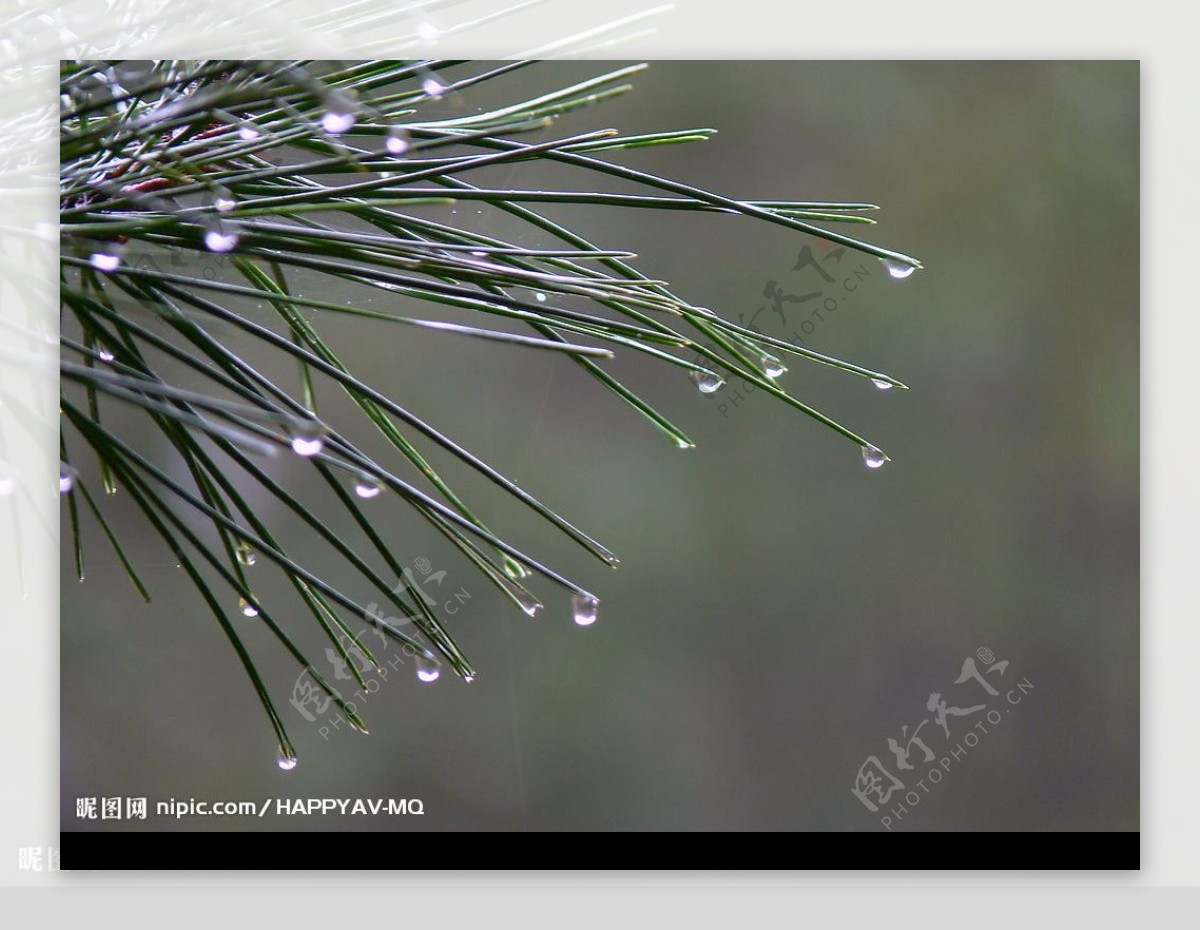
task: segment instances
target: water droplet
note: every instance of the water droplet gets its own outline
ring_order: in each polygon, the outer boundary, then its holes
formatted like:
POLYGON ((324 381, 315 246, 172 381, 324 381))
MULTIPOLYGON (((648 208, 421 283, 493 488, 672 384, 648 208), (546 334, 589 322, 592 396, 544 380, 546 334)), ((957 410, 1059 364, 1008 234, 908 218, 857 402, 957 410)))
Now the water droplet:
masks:
POLYGON ((116 270, 120 264, 120 256, 115 252, 106 252, 100 251, 92 253, 89 259, 90 265, 97 270, 106 273, 110 273, 116 270))
POLYGON ((252 603, 244 598, 239 599, 239 608, 244 616, 249 617, 256 617, 259 613, 259 609, 252 603))
POLYGON ((98 350, 98 356, 100 360, 106 363, 110 363, 114 361, 115 356, 111 351, 102 348, 98 350))
POLYGON ((710 371, 697 369, 690 372, 690 376, 700 392, 704 394, 710 394, 714 393, 723 387, 725 383, 723 379, 715 373, 710 371))
POLYGON ((446 86, 433 76, 429 76, 422 81, 422 88, 425 94, 432 98, 440 98, 446 91, 446 86))
POLYGON ((340 135, 350 130, 355 125, 355 116, 351 113, 331 110, 326 112, 322 119, 322 127, 325 132, 334 135, 340 135))
POLYGON ((388 152, 397 156, 402 155, 409 150, 408 134, 403 128, 397 127, 391 127, 388 131, 387 138, 385 142, 385 146, 388 152))
POLYGON ((543 605, 539 601, 526 591, 518 589, 513 592, 522 610, 531 618, 536 617, 543 605))
POLYGON ((298 760, 295 755, 289 752, 281 752, 278 758, 277 763, 279 769, 286 772, 294 770, 298 764, 298 760))
POLYGON ((241 139, 245 141, 251 141, 260 138, 260 131, 254 124, 248 121, 244 121, 239 125, 238 134, 241 139))
POLYGON ((891 390, 894 385, 890 382, 879 379, 870 379, 875 388, 881 391, 891 390))
POLYGON ((474 250, 470 252, 471 257, 482 258, 486 258, 487 253, 483 251, 474 250))
POLYGON ((764 354, 761 358, 760 363, 766 376, 770 379, 777 379, 787 372, 786 366, 777 358, 769 354, 764 354))
POLYGON ((257 560, 257 556, 253 548, 247 542, 241 542, 235 548, 235 554, 238 562, 244 566, 253 566, 257 560))
POLYGON ((883 466, 886 462, 890 461, 889 457, 880 449, 872 445, 864 445, 862 448, 862 454, 865 465, 871 469, 877 469, 883 466))
POLYGON ((60 469, 60 480, 59 487, 60 493, 67 493, 73 490, 75 480, 72 472, 64 469, 60 469))
POLYGON ((317 455, 324 449, 324 429, 320 424, 307 422, 294 427, 291 434, 291 449, 298 455, 309 457, 317 455))
POLYGON ((227 213, 236 208, 236 201, 231 192, 222 188, 215 193, 213 201, 213 206, 216 211, 220 213, 227 213))
POLYGON ((379 496, 384 489, 384 484, 374 477, 369 476, 365 476, 356 483, 354 490, 357 496, 364 499, 370 499, 379 496))
POLYGON ((475 676, 472 674, 466 674, 463 679, 466 683, 470 683, 475 680, 475 676))
POLYGON ((589 626, 596 622, 599 603, 597 599, 589 594, 573 594, 571 601, 574 620, 578 626, 589 626))
POLYGON ((677 447, 681 449, 691 449, 695 448, 695 444, 681 437, 675 437, 675 443, 677 447))
POLYGON ((422 657, 418 657, 416 661, 416 672, 418 679, 422 682, 432 682, 437 680, 440 676, 440 667, 435 663, 422 657))
POLYGON ((224 231, 216 228, 207 230, 204 236, 204 244, 211 252, 226 253, 231 251, 236 247, 239 238, 237 233, 232 231, 224 231))
POLYGON ((547 298, 546 294, 542 292, 535 292, 535 299, 539 302, 546 302, 547 298))
POLYGON ((916 270, 915 266, 899 262, 884 259, 880 261, 889 275, 895 279, 904 279, 910 276, 916 270))
POLYGON ((520 580, 530 575, 529 571, 520 563, 506 554, 503 558, 503 568, 506 575, 513 580, 520 580))

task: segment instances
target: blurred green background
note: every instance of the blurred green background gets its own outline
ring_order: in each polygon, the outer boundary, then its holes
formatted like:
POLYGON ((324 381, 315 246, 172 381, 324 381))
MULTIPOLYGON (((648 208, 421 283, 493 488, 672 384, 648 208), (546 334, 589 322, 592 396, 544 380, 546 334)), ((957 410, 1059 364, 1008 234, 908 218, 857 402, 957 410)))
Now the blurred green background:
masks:
MULTIPOLYGON (((1125 62, 660 62, 636 77, 633 94, 562 120, 554 134, 613 126, 629 133, 704 125, 721 130, 710 143, 625 152, 612 159, 743 199, 869 200, 883 205, 880 227, 838 227, 921 258, 927 269, 899 282, 857 253, 833 254, 802 234, 730 216, 566 207, 543 210, 605 247, 634 249, 644 273, 669 279, 679 293, 771 333, 897 376, 912 390, 876 392, 867 381, 792 358, 784 386, 886 449, 894 461, 877 472, 864 469, 856 447, 792 409, 736 383, 706 398, 676 369, 621 355, 608 368, 684 428, 698 448, 683 453, 565 359, 360 320, 319 320, 344 360, 602 541, 623 560, 609 572, 474 475, 448 465, 446 473, 491 525, 600 594, 600 622, 577 629, 565 598, 543 585, 547 609, 537 621, 516 612, 396 498, 370 504, 400 561, 447 571, 442 591, 469 593, 451 622, 480 677, 423 685, 397 671, 358 704, 373 733, 321 732, 286 704, 299 668, 249 620, 239 617, 301 755, 295 772, 278 772, 270 731, 234 653, 174 562, 120 495, 108 503, 156 597, 144 607, 91 527, 89 579, 75 584, 66 547, 62 567, 62 828, 130 829, 129 823, 77 821, 74 799, 90 795, 231 800, 282 797, 422 798, 424 817, 149 820, 133 829, 632 830, 881 830, 850 788, 871 755, 909 784, 937 762, 900 773, 886 741, 911 737, 932 691, 964 709, 983 700, 1001 716, 893 830, 1109 830, 1138 828, 1138 64, 1125 62), (1000 697, 954 679, 980 646, 1010 665, 988 678, 1000 697), (770 280, 792 295, 822 295, 775 314, 762 293, 770 280), (1014 706, 1003 697, 1022 677, 1035 687, 1014 706), (794 265, 806 244, 826 275, 794 265)), ((443 105, 450 111, 526 96, 609 70, 611 62, 544 63, 443 105)), ((532 246, 551 241, 469 204, 452 215, 467 227, 532 246)), ((262 498, 263 515, 297 554, 326 566, 330 558, 278 505, 262 498)), ((485 178, 516 187, 585 188, 588 176, 518 167, 485 178)), ((984 715, 982 711, 918 731, 939 759, 984 715)), ((311 501, 321 498, 304 462, 283 458, 270 466, 311 501)), ((318 658, 325 649, 311 617, 298 608, 279 612, 318 658)), ((332 568, 331 580, 367 603, 361 580, 332 568)), ((291 385, 293 366, 270 358, 263 369, 291 385)), ((264 599, 285 592, 260 561, 264 599)), ((349 522, 325 504, 331 526, 355 539, 349 522)))

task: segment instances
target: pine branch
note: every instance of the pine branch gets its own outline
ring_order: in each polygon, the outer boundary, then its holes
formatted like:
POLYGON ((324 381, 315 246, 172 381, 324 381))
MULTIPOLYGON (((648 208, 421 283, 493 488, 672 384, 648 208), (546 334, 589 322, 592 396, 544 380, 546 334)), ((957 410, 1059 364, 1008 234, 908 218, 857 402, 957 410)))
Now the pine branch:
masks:
POLYGON ((78 576, 84 577, 84 531, 77 494, 141 597, 152 596, 105 511, 124 499, 97 500, 69 456, 90 449, 108 498, 121 487, 186 572, 235 649, 276 735, 282 769, 295 767, 296 751, 229 613, 235 610, 264 624, 356 728, 367 728, 276 620, 281 608, 255 594, 256 562, 277 565, 348 668, 363 682, 349 649, 379 665, 345 618, 360 618, 416 656, 420 680, 434 680, 442 663, 468 682, 476 674, 448 627, 408 578, 368 502, 387 489, 404 500, 516 606, 532 617, 543 608, 534 588, 548 581, 567 590, 579 625, 596 620, 597 596, 480 521, 472 505, 432 466, 426 451, 437 447, 489 480, 605 564, 618 564, 610 550, 468 448, 359 375, 332 350, 325 332, 342 316, 437 331, 449 339, 478 339, 500 351, 560 352, 681 449, 694 446, 683 430, 617 379, 607 365, 619 354, 680 368, 706 393, 741 378, 856 444, 870 468, 888 461, 874 444, 783 390, 781 353, 870 379, 879 387, 905 386, 889 375, 755 332, 684 298, 667 282, 642 274, 628 250, 606 248, 536 212, 542 204, 692 213, 698 222, 763 221, 876 257, 898 278, 921 266, 917 259, 816 224, 875 225, 871 202, 737 199, 603 160, 609 152, 710 141, 715 129, 695 128, 627 135, 609 128, 530 141, 529 133, 553 131, 558 116, 627 94, 641 66, 618 69, 542 95, 467 116, 440 118, 433 104, 535 64, 523 60, 488 66, 452 61, 371 61, 340 67, 320 62, 161 61, 141 71, 117 62, 63 62, 61 73, 62 476, 78 576), (403 619, 401 629, 327 581, 328 572, 294 559, 240 488, 255 487, 288 509, 372 592, 378 592, 403 619), (304 457, 368 543, 356 547, 338 536, 270 470, 279 454, 304 457), (533 248, 429 219, 422 207, 458 201, 505 213, 551 245, 533 248), (475 183, 481 169, 529 162, 575 168, 581 181, 569 190, 511 189, 475 183), (386 442, 387 456, 373 456, 351 441, 347 423, 325 420, 317 408, 325 385, 336 385, 386 442), (328 298, 335 290, 364 296, 377 288, 451 309, 463 320, 424 319, 328 298), (149 422, 131 435, 119 435, 102 414, 116 404, 140 411, 149 422), (280 384, 265 375, 267 357, 295 360, 297 384, 280 384), (166 468, 144 450, 150 436, 161 435, 185 469, 166 468), (294 270, 321 276, 329 286, 297 294, 287 281, 294 270), (277 315, 278 329, 251 319, 236 307, 255 300, 277 315), (196 274, 180 256, 222 260, 221 273, 196 274), (619 193, 606 189, 614 179, 639 190, 619 193), (173 257, 169 272, 146 257, 173 257), (390 588, 381 571, 403 579, 390 588))

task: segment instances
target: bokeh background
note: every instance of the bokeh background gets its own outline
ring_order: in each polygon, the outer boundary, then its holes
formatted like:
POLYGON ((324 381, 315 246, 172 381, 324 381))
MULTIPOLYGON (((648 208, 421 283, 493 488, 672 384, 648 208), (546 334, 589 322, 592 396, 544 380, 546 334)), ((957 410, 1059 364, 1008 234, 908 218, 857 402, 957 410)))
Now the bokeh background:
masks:
MULTIPOLYGON (((912 390, 879 392, 864 380, 792 359, 785 386, 886 449, 894 461, 869 472, 854 446, 795 411, 736 382, 706 398, 678 370, 619 356, 609 368, 686 430, 698 447, 683 453, 564 358, 356 321, 319 321, 346 361, 608 545, 623 561, 616 573, 598 565, 476 475, 445 469, 488 521, 602 596, 600 622, 577 629, 564 598, 544 586, 547 609, 537 621, 516 612, 395 498, 372 503, 400 561, 445 569, 445 594, 466 591, 452 628, 481 673, 471 685, 447 677, 429 686, 397 672, 358 704, 373 733, 320 732, 286 704, 298 669, 270 638, 239 617, 301 754, 296 771, 279 773, 270 731, 234 654, 171 556, 117 496, 109 507, 156 598, 143 606, 92 527, 88 581, 75 583, 66 547, 62 567, 62 825, 64 829, 481 830, 882 830, 850 789, 871 755, 911 785, 937 762, 898 772, 887 739, 907 743, 936 691, 952 706, 986 705, 1001 715, 893 830, 1121 830, 1138 828, 1138 64, 1127 62, 660 62, 637 76, 632 94, 563 119, 556 134, 614 125, 625 132, 716 126, 712 142, 626 152, 613 159, 744 199, 872 200, 885 208, 865 238, 919 256, 927 270, 893 282, 873 260, 823 250, 804 235, 736 217, 591 207, 544 209, 606 246, 639 252, 638 267, 692 299, 781 336, 900 377, 912 390), (78 796, 260 800, 267 797, 421 798, 424 817, 77 821, 78 796), (970 681, 955 685, 965 659, 984 646, 1007 662, 994 699, 970 681), (771 280, 790 294, 822 296, 774 313, 762 292, 771 280), (806 244, 833 282, 796 262, 806 244), (1022 678, 1034 687, 1010 705, 1003 697, 1022 678)), ((463 109, 526 96, 609 70, 611 62, 555 62, 528 69, 445 107, 463 109)), ((263 514, 296 554, 328 565, 327 554, 277 504, 262 498, 263 514)), ((513 168, 487 178, 514 186, 582 189, 587 176, 513 168)), ((532 246, 549 241, 469 204, 455 221, 532 246)), ((918 731, 939 759, 959 744, 984 711, 918 731)), ((313 620, 298 607, 283 616, 316 656, 324 650, 313 620)), ((317 491, 304 463, 286 458, 271 466, 303 494, 317 491)), ((331 568, 331 579, 365 602, 361 581, 331 568)), ((285 591, 260 562, 264 599, 285 591)), ((270 358, 267 373, 294 381, 292 366, 270 358)), ((351 537, 349 522, 327 506, 329 524, 351 537)))

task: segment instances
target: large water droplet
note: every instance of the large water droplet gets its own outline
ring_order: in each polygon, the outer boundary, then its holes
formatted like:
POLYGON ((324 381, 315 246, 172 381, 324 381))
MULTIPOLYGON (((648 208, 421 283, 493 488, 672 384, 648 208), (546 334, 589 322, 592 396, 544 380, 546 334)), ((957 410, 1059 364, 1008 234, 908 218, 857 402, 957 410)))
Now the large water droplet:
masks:
POLYGON ((247 543, 243 541, 238 544, 235 548, 235 554, 238 562, 244 566, 253 566, 257 560, 257 556, 253 548, 247 543))
POLYGON ((894 385, 890 382, 879 379, 871 379, 872 384, 879 390, 884 391, 892 389, 894 385))
POLYGON ((256 617, 259 613, 259 609, 251 602, 244 598, 240 598, 238 606, 242 614, 247 617, 256 617))
POLYGON ((574 621, 578 626, 590 626, 597 620, 599 601, 592 595, 578 593, 572 596, 571 602, 574 621))
POLYGON ((298 455, 309 457, 319 454, 324 446, 324 428, 318 423, 303 423, 293 428, 291 435, 291 449, 298 455))
POLYGON ((251 141, 260 138, 260 131, 254 124, 248 121, 244 121, 239 124, 238 133, 239 137, 245 141, 251 141))
POLYGON ((211 252, 226 253, 231 251, 236 247, 239 238, 237 233, 214 228, 207 230, 204 236, 204 244, 211 252))
POLYGON ((513 580, 520 580, 528 576, 531 573, 522 564, 506 554, 503 558, 503 568, 506 575, 513 580))
POLYGON ((97 270, 106 273, 110 273, 116 270, 120 264, 120 257, 117 252, 99 251, 91 254, 89 261, 90 265, 97 270))
POLYGON ((764 354, 761 358, 760 362, 765 375, 770 379, 777 379, 787 372, 786 366, 777 358, 769 354, 764 354))
POLYGON ((384 484, 374 477, 369 476, 365 476, 356 483, 354 490, 357 496, 364 499, 370 499, 379 496, 384 489, 384 484))
POLYGON ((69 470, 60 468, 60 476, 59 489, 60 493, 67 493, 73 490, 75 480, 73 472, 69 470))
POLYGON ((213 206, 216 211, 220 213, 227 213, 233 210, 236 206, 236 201, 232 193, 222 187, 215 194, 213 200, 213 206))
POLYGON ((295 769, 298 763, 298 760, 295 755, 289 752, 281 752, 277 761, 278 768, 283 771, 291 771, 295 769))
POLYGON ((435 663, 422 657, 418 656, 416 660, 416 673, 419 680, 423 682, 432 682, 437 680, 440 676, 440 667, 435 663))
POLYGON ((446 86, 439 81, 436 77, 430 76, 422 80, 422 88, 425 94, 432 98, 440 98, 446 91, 446 86))
POLYGON ((690 376, 700 392, 704 394, 710 394, 714 393, 723 387, 725 382, 717 373, 706 370, 696 369, 690 372, 690 376))
POLYGON ((391 127, 388 131, 385 146, 388 152, 397 156, 402 155, 409 150, 408 134, 402 127, 391 127))
POLYGON ((916 268, 911 265, 882 258, 881 262, 888 274, 895 279, 904 279, 912 275, 916 268))
POLYGON ((535 292, 535 299, 539 302, 545 302, 547 299, 547 295, 542 292, 535 292))
POLYGON ((865 465, 871 469, 877 469, 881 467, 890 460, 886 454, 878 448, 872 445, 864 445, 862 448, 862 454, 865 465))
POLYGON ((106 363, 110 363, 114 361, 115 356, 112 352, 101 347, 98 351, 98 356, 100 360, 106 363))

